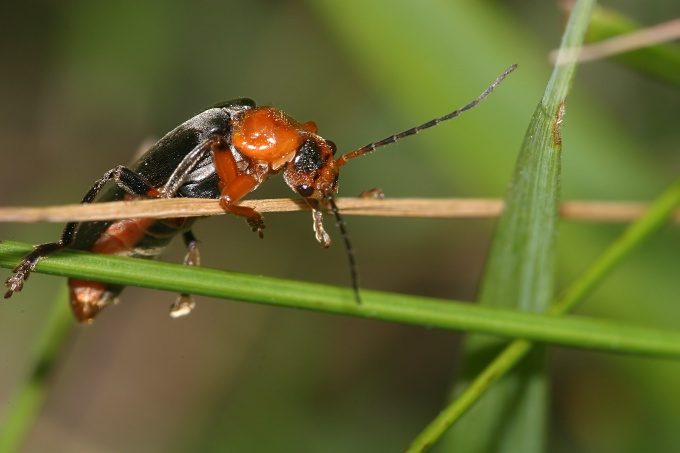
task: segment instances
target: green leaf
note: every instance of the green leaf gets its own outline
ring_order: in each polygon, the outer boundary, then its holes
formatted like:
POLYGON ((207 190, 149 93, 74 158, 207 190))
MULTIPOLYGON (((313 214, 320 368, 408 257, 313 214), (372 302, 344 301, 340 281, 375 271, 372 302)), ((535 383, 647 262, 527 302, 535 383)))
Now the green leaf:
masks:
MULTIPOLYGON (((35 271, 59 276, 101 281, 128 286, 132 285, 175 292, 254 302, 269 305, 303 309, 434 328, 491 334, 508 338, 523 338, 541 342, 621 353, 638 354, 665 357, 680 357, 680 333, 582 317, 559 318, 551 315, 475 305, 462 302, 366 290, 362 291, 362 305, 357 304, 351 289, 318 284, 236 273, 176 264, 68 250, 40 260, 35 271)), ((0 267, 12 268, 31 249, 31 245, 5 241, 0 243, 0 267)), ((17 293, 8 303, 20 303, 21 293, 17 293)), ((23 291, 30 291, 30 284, 23 291)), ((33 277, 29 283, 35 284, 33 277)))
MULTIPOLYGON (((544 312, 552 298, 555 268, 555 252, 560 194, 561 150, 562 146, 561 125, 565 109, 565 100, 572 85, 576 64, 572 61, 555 67, 544 94, 530 122, 505 199, 505 209, 498 221, 479 297, 479 303, 486 306, 511 307, 525 311, 544 312)), ((523 361, 501 380, 452 429, 447 440, 447 449, 460 452, 505 451, 540 452, 544 450, 548 422, 547 405, 547 385, 544 370, 544 348, 535 348, 523 361)), ((506 345, 496 339, 482 336, 471 336, 466 343, 460 388, 467 386, 486 365, 506 345)), ((583 43, 594 1, 583 0, 575 4, 562 41, 561 49, 576 49, 583 43)))
MULTIPOLYGON (((561 318, 546 314, 525 312, 425 297, 365 290, 361 292, 362 304, 357 304, 351 288, 346 288, 253 275, 243 274, 169 263, 67 250, 41 260, 35 271, 59 276, 101 281, 126 286, 132 285, 175 292, 246 301, 282 307, 296 308, 441 329, 484 333, 507 338, 521 338, 561 345, 616 352, 666 357, 680 357, 680 333, 576 316, 561 318)), ((0 243, 0 267, 12 268, 31 249, 31 245, 4 241, 0 243)), ((8 303, 14 303, 23 293, 16 293, 8 303)), ((32 277, 29 283, 35 285, 36 278, 32 277)), ((30 291, 30 284, 23 291, 30 291)))
MULTIPOLYGON (((3 416, 0 423, 0 453, 18 451, 38 415, 48 391, 47 385, 51 372, 57 361, 73 324, 72 316, 69 307, 66 303, 53 305, 54 306, 32 351, 31 368, 28 374, 7 404, 3 406, 3 416)), ((66 292, 62 291, 61 297, 54 298, 60 301, 66 301, 66 292)))

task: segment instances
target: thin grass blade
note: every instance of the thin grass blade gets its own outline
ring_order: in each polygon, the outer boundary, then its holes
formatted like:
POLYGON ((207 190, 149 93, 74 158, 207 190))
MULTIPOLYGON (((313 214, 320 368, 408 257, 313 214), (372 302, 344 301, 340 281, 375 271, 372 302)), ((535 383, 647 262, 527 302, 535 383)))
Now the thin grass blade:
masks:
MULTIPOLYGON (((562 146, 561 125, 565 109, 565 101, 572 85, 576 64, 572 61, 556 65, 544 94, 530 122, 505 199, 505 210, 498 221, 479 296, 479 303, 486 306, 513 308, 524 311, 541 312, 546 311, 552 298, 555 267, 555 252, 560 194, 561 152, 562 146)), ((536 348, 501 380, 452 428, 447 439, 447 450, 454 451, 540 452, 544 450, 548 422, 547 405, 547 385, 544 370, 545 353, 543 348, 536 348)), ((506 344, 502 340, 484 336, 472 336, 467 339, 460 388, 467 387, 506 344)), ((582 44, 594 5, 594 1, 582 0, 575 4, 560 47, 565 51, 579 48, 582 44)))

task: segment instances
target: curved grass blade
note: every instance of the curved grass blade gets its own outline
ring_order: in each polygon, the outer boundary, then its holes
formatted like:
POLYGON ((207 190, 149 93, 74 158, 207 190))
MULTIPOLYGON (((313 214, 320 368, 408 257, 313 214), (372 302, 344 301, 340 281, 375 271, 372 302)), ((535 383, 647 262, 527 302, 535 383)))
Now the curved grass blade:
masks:
MULTIPOLYGON (((576 67, 576 63, 568 61, 555 67, 542 98, 531 119, 505 199, 505 209, 498 221, 480 292, 479 303, 486 306, 509 307, 524 311, 544 312, 552 299, 560 190, 561 158, 561 124, 565 109, 565 101, 571 87, 576 67)), ((544 450, 548 422, 547 405, 547 387, 544 369, 544 348, 536 348, 492 389, 451 430, 447 439, 447 450, 460 452, 505 451, 540 452, 544 450)), ((489 362, 505 345, 504 341, 484 336, 471 336, 466 341, 460 389, 470 384, 489 362)), ((582 45, 594 5, 593 0, 580 0, 575 5, 562 39, 561 50, 565 51, 578 48, 582 45)))

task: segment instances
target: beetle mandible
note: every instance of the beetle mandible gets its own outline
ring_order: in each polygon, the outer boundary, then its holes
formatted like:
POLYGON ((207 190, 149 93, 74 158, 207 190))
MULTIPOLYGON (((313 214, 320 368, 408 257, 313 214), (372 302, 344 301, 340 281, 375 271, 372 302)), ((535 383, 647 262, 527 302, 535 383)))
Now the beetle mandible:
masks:
MULTIPOLYGON (((290 188, 304 199, 312 211, 316 238, 325 248, 331 244, 330 237, 323 227, 321 205, 329 205, 342 234, 350 264, 351 278, 356 300, 360 302, 354 254, 334 197, 338 187, 339 169, 350 160, 450 119, 475 106, 490 93, 517 65, 513 65, 504 72, 477 98, 463 107, 443 116, 335 158, 337 145, 317 134, 319 128, 312 122, 299 123, 275 107, 256 105, 252 99, 241 98, 217 104, 205 110, 169 132, 130 167, 119 166, 107 172, 89 189, 81 203, 127 200, 145 198, 217 198, 225 211, 245 218, 252 229, 261 237, 264 224, 262 215, 254 209, 238 204, 243 197, 256 189, 272 175, 282 171, 284 179, 290 188), (115 184, 101 194, 105 183, 114 180, 115 184)), ((59 241, 37 245, 13 270, 14 274, 6 282, 6 299, 20 290, 40 259, 67 248, 92 252, 150 259, 158 257, 174 237, 181 233, 188 250, 184 264, 199 265, 198 242, 190 230, 196 218, 147 219, 141 218, 111 221, 71 222, 66 225, 59 241)), ((71 278, 69 282, 71 306, 75 316, 81 322, 90 323, 101 310, 115 302, 123 286, 71 278)), ((178 317, 190 312, 195 304, 191 295, 182 294, 171 307, 171 316, 178 317)))

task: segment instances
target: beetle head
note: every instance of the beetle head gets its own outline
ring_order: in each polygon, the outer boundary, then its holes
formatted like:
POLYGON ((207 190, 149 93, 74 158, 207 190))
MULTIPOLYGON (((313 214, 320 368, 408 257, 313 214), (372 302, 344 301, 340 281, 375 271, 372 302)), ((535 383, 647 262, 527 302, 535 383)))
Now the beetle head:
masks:
POLYGON ((322 138, 315 134, 309 134, 300 145, 293 159, 284 166, 284 178, 286 182, 293 190, 306 199, 313 199, 324 202, 333 192, 337 191, 339 168, 334 165, 335 144, 322 138))

